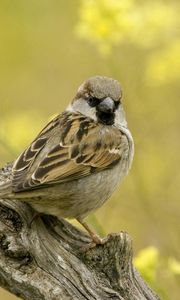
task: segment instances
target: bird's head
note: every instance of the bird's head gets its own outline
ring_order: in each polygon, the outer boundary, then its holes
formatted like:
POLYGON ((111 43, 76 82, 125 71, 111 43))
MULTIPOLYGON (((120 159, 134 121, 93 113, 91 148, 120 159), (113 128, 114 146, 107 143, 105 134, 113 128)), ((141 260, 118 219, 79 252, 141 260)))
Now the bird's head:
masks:
POLYGON ((76 95, 68 108, 68 110, 81 113, 86 116, 91 118, 95 121, 101 123, 105 125, 116 125, 114 126, 122 125, 126 125, 124 113, 122 107, 121 101, 122 93, 121 87, 118 81, 111 78, 100 76, 95 76, 86 80, 79 88, 76 95))

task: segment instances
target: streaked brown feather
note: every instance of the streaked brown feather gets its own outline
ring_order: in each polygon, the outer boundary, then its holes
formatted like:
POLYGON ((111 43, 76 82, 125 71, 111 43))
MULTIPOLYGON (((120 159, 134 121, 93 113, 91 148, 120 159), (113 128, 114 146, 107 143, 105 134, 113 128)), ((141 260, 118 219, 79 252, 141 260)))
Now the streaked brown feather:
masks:
POLYGON ((77 113, 74 114, 66 112, 53 119, 40 133, 32 143, 20 156, 15 163, 13 169, 13 189, 15 192, 42 187, 47 185, 65 182, 81 178, 110 167, 117 163, 121 158, 121 144, 122 134, 120 130, 114 127, 106 126, 96 123, 89 118, 77 113))

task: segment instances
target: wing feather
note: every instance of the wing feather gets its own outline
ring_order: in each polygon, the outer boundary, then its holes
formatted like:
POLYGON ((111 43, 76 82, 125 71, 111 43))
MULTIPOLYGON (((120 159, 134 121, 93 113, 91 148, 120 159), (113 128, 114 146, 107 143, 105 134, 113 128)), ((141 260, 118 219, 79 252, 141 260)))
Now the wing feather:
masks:
POLYGON ((32 143, 20 156, 15 163, 13 169, 13 189, 15 192, 38 188, 45 186, 79 179, 104 169, 110 168, 120 160, 122 156, 122 151, 128 147, 128 142, 123 133, 118 129, 114 127, 96 123, 89 118, 77 113, 64 113, 53 120, 46 126, 32 143))

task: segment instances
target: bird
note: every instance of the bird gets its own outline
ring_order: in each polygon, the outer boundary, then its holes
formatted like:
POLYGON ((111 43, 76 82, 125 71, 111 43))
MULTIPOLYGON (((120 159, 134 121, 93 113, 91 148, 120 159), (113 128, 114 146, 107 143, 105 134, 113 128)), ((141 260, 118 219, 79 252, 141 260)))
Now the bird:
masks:
POLYGON ((111 196, 122 180, 128 172, 132 164, 134 152, 134 145, 131 133, 127 126, 125 114, 122 104, 122 89, 118 80, 103 76, 93 76, 83 82, 78 89, 75 96, 65 110, 50 121, 17 159, 13 163, 11 180, 7 184, 0 186, 0 198, 15 199, 23 201, 29 204, 39 213, 47 214, 70 219, 75 219, 86 229, 95 245, 103 243, 103 239, 98 236, 90 227, 85 220, 88 215, 102 206, 111 196))

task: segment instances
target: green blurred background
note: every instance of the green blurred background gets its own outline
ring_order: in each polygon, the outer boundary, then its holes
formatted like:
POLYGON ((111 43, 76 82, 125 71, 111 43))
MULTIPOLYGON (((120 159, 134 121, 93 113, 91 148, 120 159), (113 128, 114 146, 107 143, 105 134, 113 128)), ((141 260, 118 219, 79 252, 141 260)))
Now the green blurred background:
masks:
MULTIPOLYGON (((133 166, 130 173, 108 203, 93 215, 89 217, 89 221, 102 236, 111 232, 127 231, 133 238, 136 265, 150 285, 165 299, 179 299, 180 287, 180 188, 179 156, 180 140, 179 136, 180 124, 180 92, 179 88, 180 72, 180 20, 179 16, 180 4, 178 0, 135 1, 131 0, 61 0, 17 1, 1 0, 0 5, 0 164, 14 160, 53 115, 64 110, 71 99, 80 83, 90 76, 99 75, 114 77, 121 82, 123 89, 123 101, 129 126, 135 139, 135 156, 133 166)), ((15 297, 0 289, 0 300, 16 299, 15 297)))

